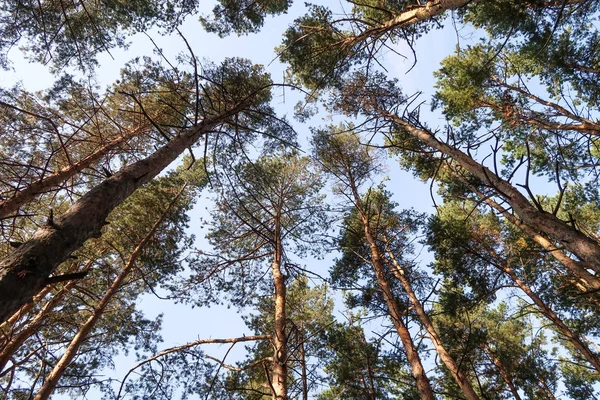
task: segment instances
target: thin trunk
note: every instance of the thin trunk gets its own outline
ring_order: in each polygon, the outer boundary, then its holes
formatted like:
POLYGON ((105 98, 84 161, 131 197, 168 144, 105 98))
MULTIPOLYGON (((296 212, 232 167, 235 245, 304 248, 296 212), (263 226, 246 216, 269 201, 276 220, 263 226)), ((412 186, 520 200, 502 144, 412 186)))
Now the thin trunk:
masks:
MULTIPOLYGON (((368 382, 365 382, 364 375, 362 378, 368 392, 369 400, 377 400, 376 397, 377 392, 375 385, 375 380, 373 368, 370 357, 367 354, 366 359, 366 371, 368 379, 368 382)), ((361 335, 362 342, 366 348, 367 344, 366 339, 362 330, 361 335)))
POLYGON ((432 322, 412 288, 412 286, 404 270, 387 244, 386 245, 387 254, 393 265, 392 271, 394 275, 401 283, 410 300, 413 305, 421 323, 425 328, 436 351, 467 399, 472 400, 479 400, 479 397, 473 388, 468 379, 450 354, 445 348, 432 322))
POLYGON ((529 202, 529 200, 510 183, 498 176, 488 168, 484 166, 460 150, 440 141, 429 131, 418 128, 394 114, 379 110, 384 116, 403 128, 408 133, 427 145, 449 156, 459 164, 467 171, 493 187, 496 191, 512 208, 524 223, 541 231, 561 242, 564 247, 577 256, 596 272, 600 273, 600 245, 594 240, 573 228, 552 214, 538 209, 529 202))
POLYGON ((43 400, 48 399, 53 392, 58 382, 77 354, 77 352, 105 311, 112 298, 117 294, 125 280, 134 268, 135 263, 141 252, 153 236, 185 189, 186 185, 184 185, 169 204, 165 211, 154 224, 146 235, 136 247, 131 254, 127 263, 106 292, 88 319, 81 327, 67 348, 65 352, 48 375, 45 380, 44 384, 34 398, 34 400, 43 400))
POLYGON ((554 395, 554 394, 548 385, 545 379, 540 379, 540 387, 541 387, 543 391, 547 393, 550 399, 554 400, 558 400, 554 395))
POLYGON ((48 316, 52 311, 62 300, 67 292, 74 286, 77 281, 74 280, 67 283, 53 298, 49 300, 29 323, 20 331, 12 337, 10 339, 2 348, 0 352, 0 371, 3 371, 6 365, 16 350, 30 337, 37 332, 39 328, 44 322, 48 316))
POLYGON ((507 274, 528 297, 533 301, 543 314, 547 318, 554 324, 562 335, 573 344, 596 371, 600 372, 600 361, 597 355, 587 346, 582 338, 570 329, 554 311, 527 285, 522 281, 510 267, 506 265, 502 266, 497 265, 495 266, 507 274))
POLYGON ((49 176, 32 183, 23 189, 15 193, 12 197, 0 202, 0 218, 5 217, 15 212, 23 205, 31 201, 39 195, 59 185, 99 160, 111 151, 141 133, 144 129, 138 128, 109 142, 99 149, 75 163, 49 176))
POLYGON ((484 342, 484 350, 485 352, 496 366, 500 372, 505 382, 508 386, 515 400, 521 400, 521 398, 516 387, 515 386, 507 370, 504 365, 495 355, 491 350, 488 344, 484 342))
POLYGON ((304 326, 303 322, 300 327, 299 339, 300 341, 300 349, 301 369, 302 391, 302 400, 308 400, 308 381, 306 363, 305 347, 304 326))
POLYGON ((278 230, 276 231, 276 248, 272 265, 272 269, 275 294, 274 334, 273 339, 274 353, 272 367, 272 380, 271 384, 274 400, 287 400, 287 339, 285 330, 286 320, 286 287, 285 278, 281 270, 281 262, 282 252, 281 243, 278 230))
POLYGON ((102 228, 106 223, 107 216, 137 189, 150 181, 202 136, 244 108, 253 98, 249 98, 229 111, 205 121, 181 134, 146 158, 123 168, 117 173, 92 189, 74 204, 62 215, 54 220, 49 217, 49 223, 38 230, 29 241, 14 250, 11 254, 0 261, 0 323, 5 320, 34 296, 43 287, 48 276, 74 251, 80 248, 89 238, 100 237, 102 228))
POLYGON ((383 262, 378 246, 370 231, 370 222, 364 210, 361 205, 361 200, 351 172, 348 168, 350 184, 355 204, 360 214, 366 240, 370 247, 372 259, 372 265, 375 272, 377 281, 395 328, 401 340, 414 377, 416 381, 416 385, 422 399, 427 400, 434 400, 435 397, 428 378, 423 367, 420 357, 415 347, 409 331, 402 318, 402 312, 385 276, 383 262))

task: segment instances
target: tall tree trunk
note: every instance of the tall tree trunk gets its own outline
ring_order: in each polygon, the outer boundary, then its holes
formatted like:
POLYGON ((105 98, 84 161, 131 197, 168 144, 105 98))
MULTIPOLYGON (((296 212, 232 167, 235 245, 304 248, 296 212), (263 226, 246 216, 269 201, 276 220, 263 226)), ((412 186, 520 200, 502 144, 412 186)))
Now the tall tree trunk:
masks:
POLYGON ((51 372, 47 375, 43 385, 34 398, 34 400, 43 400, 48 399, 53 392, 58 382, 77 354, 77 352, 105 311, 112 298, 117 294, 124 282, 135 266, 135 263, 141 252, 151 239, 187 186, 185 184, 179 191, 161 216, 157 220, 146 235, 136 247, 131 254, 128 261, 120 273, 115 279, 93 311, 92 314, 81 327, 75 336, 71 341, 65 352, 56 364, 51 372))
POLYGON ((593 352, 591 350, 580 336, 571 330, 553 310, 526 284, 524 283, 508 265, 499 265, 493 264, 498 268, 507 274, 517 285, 536 305, 540 309, 541 313, 553 323, 561 334, 576 348, 593 367, 596 371, 600 372, 600 361, 597 355, 593 352))
POLYGON ((272 365, 272 378, 270 383, 272 388, 274 400, 287 400, 287 338, 285 330, 286 322, 286 286, 285 277, 281 270, 282 253, 281 238, 279 225, 279 221, 276 221, 275 243, 276 243, 272 268, 274 287, 275 312, 274 319, 274 332, 273 339, 274 353, 272 365))
POLYGON ((521 398, 516 387, 515 386, 510 375, 502 362, 496 356, 491 349, 487 343, 484 343, 484 352, 489 356, 492 361, 496 366, 500 372, 505 382, 508 386, 515 400, 521 400, 521 398))
POLYGON ((402 312, 385 276, 384 269, 379 251, 371 235, 370 236, 368 225, 365 229, 365 233, 369 242, 372 256, 372 264, 376 274, 376 278, 395 328, 403 344, 407 358, 411 366, 412 372, 416 380, 416 385, 422 399, 431 400, 435 399, 429 380, 424 369, 419 355, 413 342, 409 331, 402 318, 402 312))
POLYGON ((47 177, 43 178, 16 192, 12 197, 0 202, 0 218, 5 217, 18 210, 23 205, 29 202, 42 193, 46 192, 50 189, 56 187, 67 180, 99 160, 111 151, 136 136, 140 135, 144 128, 138 128, 109 142, 89 155, 75 163, 47 177))
POLYGON ((427 400, 434 400, 435 397, 428 378, 423 367, 420 357, 414 344, 409 331, 402 318, 403 316, 399 305, 390 287, 384 272, 383 260, 376 242, 371 233, 370 226, 370 222, 366 213, 361 205, 361 200, 350 168, 348 168, 349 183, 356 207, 359 212, 366 240, 369 245, 372 259, 371 263, 375 272, 377 281, 395 328, 403 344, 407 358, 411 367, 412 372, 416 382, 417 389, 422 399, 427 400))
POLYGON ((100 237, 101 231, 110 212, 141 186, 150 181, 202 136, 244 108, 252 98, 249 98, 233 109, 203 122, 178 136, 148 157, 123 168, 117 173, 92 189, 84 196, 72 205, 67 212, 45 225, 36 232, 31 239, 0 261, 0 323, 5 320, 34 296, 45 284, 47 278, 72 252, 80 248, 88 238, 100 237))
POLYGON ((576 255, 596 272, 600 274, 600 245, 594 240, 569 225, 552 214, 538 209, 529 202, 526 197, 517 190, 512 184, 498 176, 488 168, 484 166, 460 150, 440 141, 429 131, 418 128, 394 114, 378 109, 382 116, 392 121, 418 140, 452 158, 463 168, 495 189, 496 193, 508 203, 524 223, 544 233, 557 240, 568 250, 576 255))
POLYGON ((305 345, 304 326, 303 322, 300 327, 299 337, 300 343, 299 351, 300 351, 301 372, 302 388, 302 400, 308 400, 308 380, 306 362, 305 345))
POLYGON ((410 300, 413 305, 421 323, 425 328, 436 351, 467 399, 472 400, 479 400, 479 397, 473 388, 468 379, 450 354, 445 348, 432 322, 415 293, 403 267, 402 267, 389 247, 389 244, 385 243, 388 257, 391 261, 393 266, 391 269, 394 275, 401 283, 410 300))
MULTIPOLYGON (((576 287, 584 293, 589 291, 596 294, 600 289, 600 280, 586 269, 582 263, 576 261, 571 258, 544 236, 535 231, 532 227, 520 220, 488 196, 487 196, 454 172, 453 174, 469 187, 477 196, 502 215, 511 223, 522 230, 526 234, 564 266, 574 276, 576 287)), ((599 302, 594 297, 594 301, 599 302)))

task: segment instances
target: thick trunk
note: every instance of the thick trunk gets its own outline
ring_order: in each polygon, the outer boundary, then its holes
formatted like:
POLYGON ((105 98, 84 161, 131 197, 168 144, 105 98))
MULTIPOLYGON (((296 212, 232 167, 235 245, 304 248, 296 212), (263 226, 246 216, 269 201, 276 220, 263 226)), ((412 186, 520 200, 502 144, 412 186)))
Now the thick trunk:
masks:
POLYGON ((499 204, 469 184, 463 179, 459 177, 477 196, 497 211, 501 213, 508 221, 519 228, 543 248, 558 261, 565 266, 570 273, 576 278, 576 286, 584 292, 590 291, 595 292, 600 291, 600 280, 588 271, 581 263, 574 260, 568 256, 545 237, 537 232, 529 226, 510 213, 499 204))
POLYGON ((79 349, 103 314, 112 298, 117 294, 125 280, 134 268, 135 263, 141 252, 153 236, 157 229, 164 220, 178 199, 185 189, 185 185, 177 194, 163 213, 154 224, 146 235, 136 247, 131 254, 127 263, 106 292, 92 313, 92 314, 81 327, 75 336, 71 341, 65 352, 48 375, 39 391, 33 399, 38 400, 48 399, 53 392, 58 382, 77 354, 79 349))
POLYGON ((444 346, 432 322, 412 288, 412 286, 406 275, 405 271, 399 263, 392 251, 387 247, 387 253, 389 258, 392 262, 393 267, 392 271, 394 275, 401 283, 415 309, 420 321, 425 328, 432 343, 436 351, 467 399, 472 400, 479 400, 479 397, 473 388, 468 379, 444 346))
POLYGON ((521 398, 516 387, 515 386, 507 370, 503 364, 495 355, 491 350, 488 344, 484 342, 484 351, 490 358, 499 370, 505 382, 508 386, 515 400, 521 400, 521 398))
POLYGON ((0 325, 0 329, 2 332, 2 339, 0 343, 5 343, 7 339, 11 336, 11 333, 14 329, 16 324, 21 318, 29 313, 33 309, 34 305, 40 302, 52 289, 53 285, 47 285, 29 302, 25 304, 11 315, 5 322, 0 325))
POLYGON ((204 134, 210 131, 237 112, 244 104, 240 104, 238 108, 204 122, 175 138, 148 157, 123 168, 117 173, 96 186, 70 207, 68 211, 38 230, 31 239, 0 261, 0 323, 5 320, 34 296, 45 284, 47 278, 72 252, 78 249, 90 238, 99 237, 103 226, 110 212, 120 204, 138 188, 150 181, 204 134))
POLYGON ((75 163, 49 176, 39 180, 19 191, 12 197, 0 202, 0 218, 5 217, 15 212, 23 205, 29 202, 39 195, 59 185, 99 160, 111 151, 141 133, 143 129, 136 129, 136 130, 115 139, 107 143, 102 147, 86 157, 75 163))
POLYGON ((416 127, 396 115, 383 111, 384 116, 403 128, 410 134, 427 145, 449 156, 459 164, 467 171, 495 188, 498 195, 508 202, 514 211, 524 223, 544 233, 557 240, 568 250, 576 255, 596 272, 600 273, 600 245, 594 240, 573 228, 552 214, 538 209, 531 204, 524 195, 519 192, 513 185, 499 177, 489 169, 458 149, 440 141, 428 131, 416 127))
POLYGON ((272 264, 272 268, 275 296, 274 334, 273 339, 274 353, 272 365, 272 375, 271 384, 274 400, 287 400, 287 339, 285 330, 286 320, 286 289, 285 278, 281 270, 281 247, 278 240, 277 248, 275 252, 275 258, 272 264))

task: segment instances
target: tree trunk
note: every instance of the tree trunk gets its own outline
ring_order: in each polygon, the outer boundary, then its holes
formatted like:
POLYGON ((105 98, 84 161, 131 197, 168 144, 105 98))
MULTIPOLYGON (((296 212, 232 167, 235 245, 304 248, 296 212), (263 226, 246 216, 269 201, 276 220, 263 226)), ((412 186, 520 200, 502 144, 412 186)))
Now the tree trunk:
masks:
MULTIPOLYGON (((272 379, 270 383, 272 388, 274 400, 287 400, 287 339, 285 330, 286 322, 286 288, 285 277, 281 270, 282 249, 279 231, 277 227, 276 232, 276 248, 274 254, 274 259, 272 265, 272 270, 275 294, 274 295, 275 304, 274 327, 273 343, 274 349, 274 353, 272 365, 272 379)), ((275 223, 279 226, 279 220, 275 223)))
POLYGON ((547 318, 555 325, 560 333, 576 348, 593 367, 596 371, 600 372, 600 361, 597 355, 587 346, 582 338, 570 329, 554 311, 527 285, 521 280, 511 268, 506 265, 502 266, 496 266, 508 275, 527 296, 533 301, 543 314, 547 318))
POLYGON ((45 284, 47 278, 72 252, 80 248, 88 238, 100 237, 102 228, 110 212, 120 204, 138 188, 150 181, 204 134, 210 131, 243 108, 246 104, 242 103, 230 111, 203 122, 178 136, 148 157, 123 168, 117 173, 96 186, 70 207, 68 211, 54 220, 49 219, 49 223, 38 230, 31 239, 16 249, 11 254, 0 261, 0 323, 5 320, 34 296, 45 284))
POLYGON ((0 202, 0 218, 5 217, 18 210, 23 205, 29 202, 39 195, 59 185, 99 160, 111 151, 141 133, 144 129, 138 128, 105 144, 105 145, 91 154, 77 162, 49 176, 34 182, 25 188, 15 193, 12 197, 0 202))
POLYGON ((513 185, 496 175, 488 168, 484 166, 460 150, 438 140, 429 131, 418 128, 394 114, 381 110, 376 110, 402 128, 408 133, 427 145, 449 156, 467 171, 493 187, 499 196, 508 202, 514 211, 524 223, 543 232, 562 243, 564 247, 577 256, 596 272, 600 273, 600 245, 594 240, 573 228, 552 214, 534 207, 513 185))
POLYGON ((383 262, 378 246, 370 231, 370 222, 361 204, 361 199, 353 177, 353 174, 350 166, 346 164, 347 174, 349 180, 348 184, 352 191, 352 195, 356 207, 359 212, 366 240, 370 247, 371 254, 372 258, 371 262, 375 272, 377 281, 395 328, 403 344, 407 358, 411 367, 412 372, 416 382, 417 389, 422 399, 427 400, 434 400, 435 397, 428 378, 423 367, 420 357, 415 347, 407 327, 402 320, 402 312, 385 276, 383 262))
POLYGON ((383 295, 390 316, 397 332, 404 346, 407 358, 411 366, 412 371, 415 378, 417 387, 422 399, 427 400, 434 400, 435 398, 428 378, 421 362, 420 357, 415 347, 407 327, 402 320, 402 313, 398 304, 392 292, 384 273, 384 270, 379 251, 370 233, 369 233, 368 224, 365 228, 365 233, 370 244, 372 259, 372 264, 376 274, 378 284, 383 295))
POLYGON ((151 239, 185 189, 186 184, 179 191, 163 213, 154 224, 146 235, 136 247, 131 254, 127 263, 106 292, 88 319, 81 327, 75 336, 71 341, 65 352, 48 375, 39 391, 34 398, 34 400, 43 400, 48 399, 53 392, 58 382, 77 354, 79 349, 94 327, 104 313, 109 303, 118 292, 125 280, 131 272, 140 253, 151 239))
POLYGON ((387 244, 386 248, 388 256, 392 262, 393 268, 391 268, 394 275, 401 283, 415 309, 420 321, 428 333, 430 339, 433 344, 436 351, 467 399, 472 400, 479 400, 479 397, 470 383, 468 378, 463 372, 449 353, 445 348, 432 322, 412 288, 412 286, 404 270, 387 244))
POLYGON ((492 361, 496 366, 500 372, 505 382, 508 386, 515 400, 521 400, 521 398, 516 387, 515 386, 508 372, 503 364, 494 354, 487 343, 484 343, 484 352, 489 356, 492 361))
POLYGON ((494 209, 499 212, 511 223, 519 228, 564 266, 575 278, 577 288, 584 292, 590 291, 597 292, 600 290, 600 280, 586 269, 582 263, 576 261, 569 257, 561 250, 556 247, 552 242, 519 219, 505 209, 499 204, 468 183, 461 177, 455 174, 458 178, 470 188, 481 199, 494 209))

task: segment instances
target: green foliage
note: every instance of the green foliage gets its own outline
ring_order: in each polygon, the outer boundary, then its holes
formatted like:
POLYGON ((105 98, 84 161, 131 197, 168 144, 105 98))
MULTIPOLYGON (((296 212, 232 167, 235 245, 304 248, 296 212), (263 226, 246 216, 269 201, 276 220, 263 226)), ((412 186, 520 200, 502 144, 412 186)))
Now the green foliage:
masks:
POLYGON ((256 33, 262 28, 266 15, 278 15, 286 12, 293 2, 290 0, 261 0, 257 1, 239 0, 219 0, 219 4, 214 7, 213 12, 214 19, 210 19, 206 17, 201 17, 200 20, 207 31, 216 33, 221 37, 226 36, 233 32, 239 35, 243 34, 256 33))
POLYGON ((96 54, 117 47, 126 47, 127 37, 133 33, 145 31, 157 24, 167 30, 171 30, 182 22, 183 18, 196 10, 197 2, 193 0, 176 0, 172 1, 140 0, 123 2, 111 0, 107 1, 86 1, 67 3, 60 0, 46 1, 42 4, 32 2, 10 1, 5 2, 0 9, 0 29, 3 33, 0 37, 0 64, 6 67, 9 63, 7 53, 16 43, 22 46, 31 59, 45 64, 51 62, 56 71, 71 63, 85 69, 97 66, 96 54))

